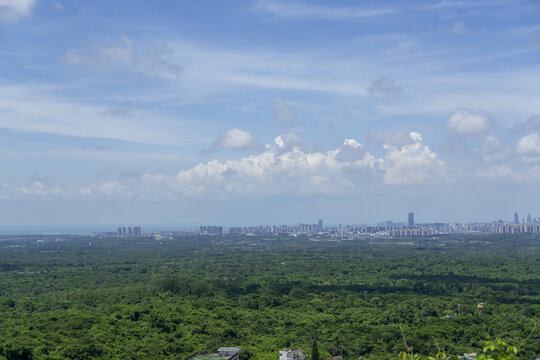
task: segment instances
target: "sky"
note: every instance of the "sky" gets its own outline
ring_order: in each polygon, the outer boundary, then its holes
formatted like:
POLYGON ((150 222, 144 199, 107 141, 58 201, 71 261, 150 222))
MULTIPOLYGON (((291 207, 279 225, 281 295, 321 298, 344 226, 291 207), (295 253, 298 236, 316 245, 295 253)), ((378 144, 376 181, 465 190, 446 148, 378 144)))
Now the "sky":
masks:
POLYGON ((411 210, 417 222, 465 222, 513 219, 514 211, 540 218, 540 55, 540 4, 536 0, 422 1, 314 1, 256 0, 249 1, 37 0, 0 0, 0 226, 54 225, 218 224, 222 225, 315 223, 320 217, 327 223, 375 223, 382 220, 405 221, 411 210))

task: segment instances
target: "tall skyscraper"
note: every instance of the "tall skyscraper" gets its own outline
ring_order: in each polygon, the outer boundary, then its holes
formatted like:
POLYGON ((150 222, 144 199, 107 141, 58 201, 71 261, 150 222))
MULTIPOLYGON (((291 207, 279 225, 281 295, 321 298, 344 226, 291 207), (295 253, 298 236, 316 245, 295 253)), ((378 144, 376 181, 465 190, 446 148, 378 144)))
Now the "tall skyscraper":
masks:
POLYGON ((414 214, 413 212, 409 212, 408 215, 408 226, 410 227, 414 227, 414 214))
POLYGON ((530 214, 528 214, 527 217, 527 222, 528 224, 532 223, 532 218, 530 214))
POLYGON ((519 217, 517 212, 515 212, 514 215, 514 224, 518 224, 519 222, 519 217))
POLYGON ((321 219, 318 220, 318 225, 319 231, 323 231, 323 220, 321 219))

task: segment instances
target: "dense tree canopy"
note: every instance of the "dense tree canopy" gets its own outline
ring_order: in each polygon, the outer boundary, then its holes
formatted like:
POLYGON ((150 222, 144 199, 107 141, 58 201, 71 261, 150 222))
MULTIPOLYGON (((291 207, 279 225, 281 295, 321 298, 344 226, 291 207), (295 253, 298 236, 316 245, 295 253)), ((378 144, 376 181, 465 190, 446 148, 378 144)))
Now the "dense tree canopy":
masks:
POLYGON ((214 351, 221 346, 237 346, 242 348, 241 360, 277 360, 279 349, 302 348, 309 357, 327 359, 340 354, 345 358, 394 359, 409 348, 415 353, 435 354, 441 350, 450 355, 482 351, 486 339, 498 338, 518 347, 517 358, 530 359, 540 354, 540 337, 534 329, 540 318, 540 241, 533 237, 476 236, 433 239, 333 241, 325 238, 253 237, 182 237, 168 240, 42 236, 34 237, 3 238, 0 243, 0 358, 13 359, 182 359, 194 353, 214 351))

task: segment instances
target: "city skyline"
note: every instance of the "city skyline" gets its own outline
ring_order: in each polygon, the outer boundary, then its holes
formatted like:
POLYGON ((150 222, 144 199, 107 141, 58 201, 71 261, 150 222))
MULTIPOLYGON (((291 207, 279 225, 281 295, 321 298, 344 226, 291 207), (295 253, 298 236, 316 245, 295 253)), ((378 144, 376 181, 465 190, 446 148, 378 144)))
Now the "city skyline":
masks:
POLYGON ((492 219, 488 221, 476 221, 452 222, 441 219, 432 222, 426 221, 415 221, 414 212, 409 212, 406 219, 382 220, 375 222, 366 222, 359 220, 351 222, 341 221, 327 222, 320 218, 315 223, 290 220, 279 223, 264 222, 254 223, 239 222, 231 223, 216 222, 212 225, 199 223, 185 224, 180 223, 172 224, 155 224, 123 225, 119 226, 107 224, 79 225, 67 225, 57 224, 53 225, 11 226, 0 226, 0 235, 21 234, 100 234, 108 236, 131 237, 139 237, 145 234, 154 234, 172 232, 180 234, 214 234, 249 233, 254 229, 266 229, 265 232, 277 233, 278 228, 296 229, 305 227, 309 228, 309 232, 324 232, 329 229, 366 228, 389 230, 390 229, 433 229, 438 227, 445 228, 451 226, 454 232, 459 228, 465 233, 478 231, 488 233, 515 233, 511 230, 514 225, 516 229, 521 229, 516 233, 525 232, 533 232, 533 230, 522 226, 534 225, 535 233, 540 231, 540 217, 534 217, 530 213, 520 218, 517 211, 513 213, 513 219, 492 219), (116 231, 105 231, 112 226, 116 231))
POLYGON ((0 226, 115 224, 119 223, 162 224, 246 223, 300 221, 320 218, 353 223, 357 218, 373 224, 382 218, 397 219, 414 210, 416 222, 461 222, 508 218, 509 208, 522 214, 540 213, 540 122, 540 21, 540 4, 536 1, 439 1, 340 2, 263 0, 190 2, 75 1, 4 0, 0 6, 0 161, 0 226))

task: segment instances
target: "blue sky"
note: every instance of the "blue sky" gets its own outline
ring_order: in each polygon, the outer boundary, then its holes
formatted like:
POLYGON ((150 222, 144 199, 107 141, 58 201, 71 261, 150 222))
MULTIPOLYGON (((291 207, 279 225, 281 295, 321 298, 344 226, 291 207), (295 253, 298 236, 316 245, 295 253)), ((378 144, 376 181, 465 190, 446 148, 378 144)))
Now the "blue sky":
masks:
POLYGON ((540 216, 540 129, 540 5, 535 1, 276 1, 119 1, 0 0, 0 224, 199 224, 206 223, 235 224, 314 222, 321 217, 330 223, 371 223, 383 220, 405 221, 407 212, 415 211, 417 221, 480 221, 511 218, 514 211, 540 216))

